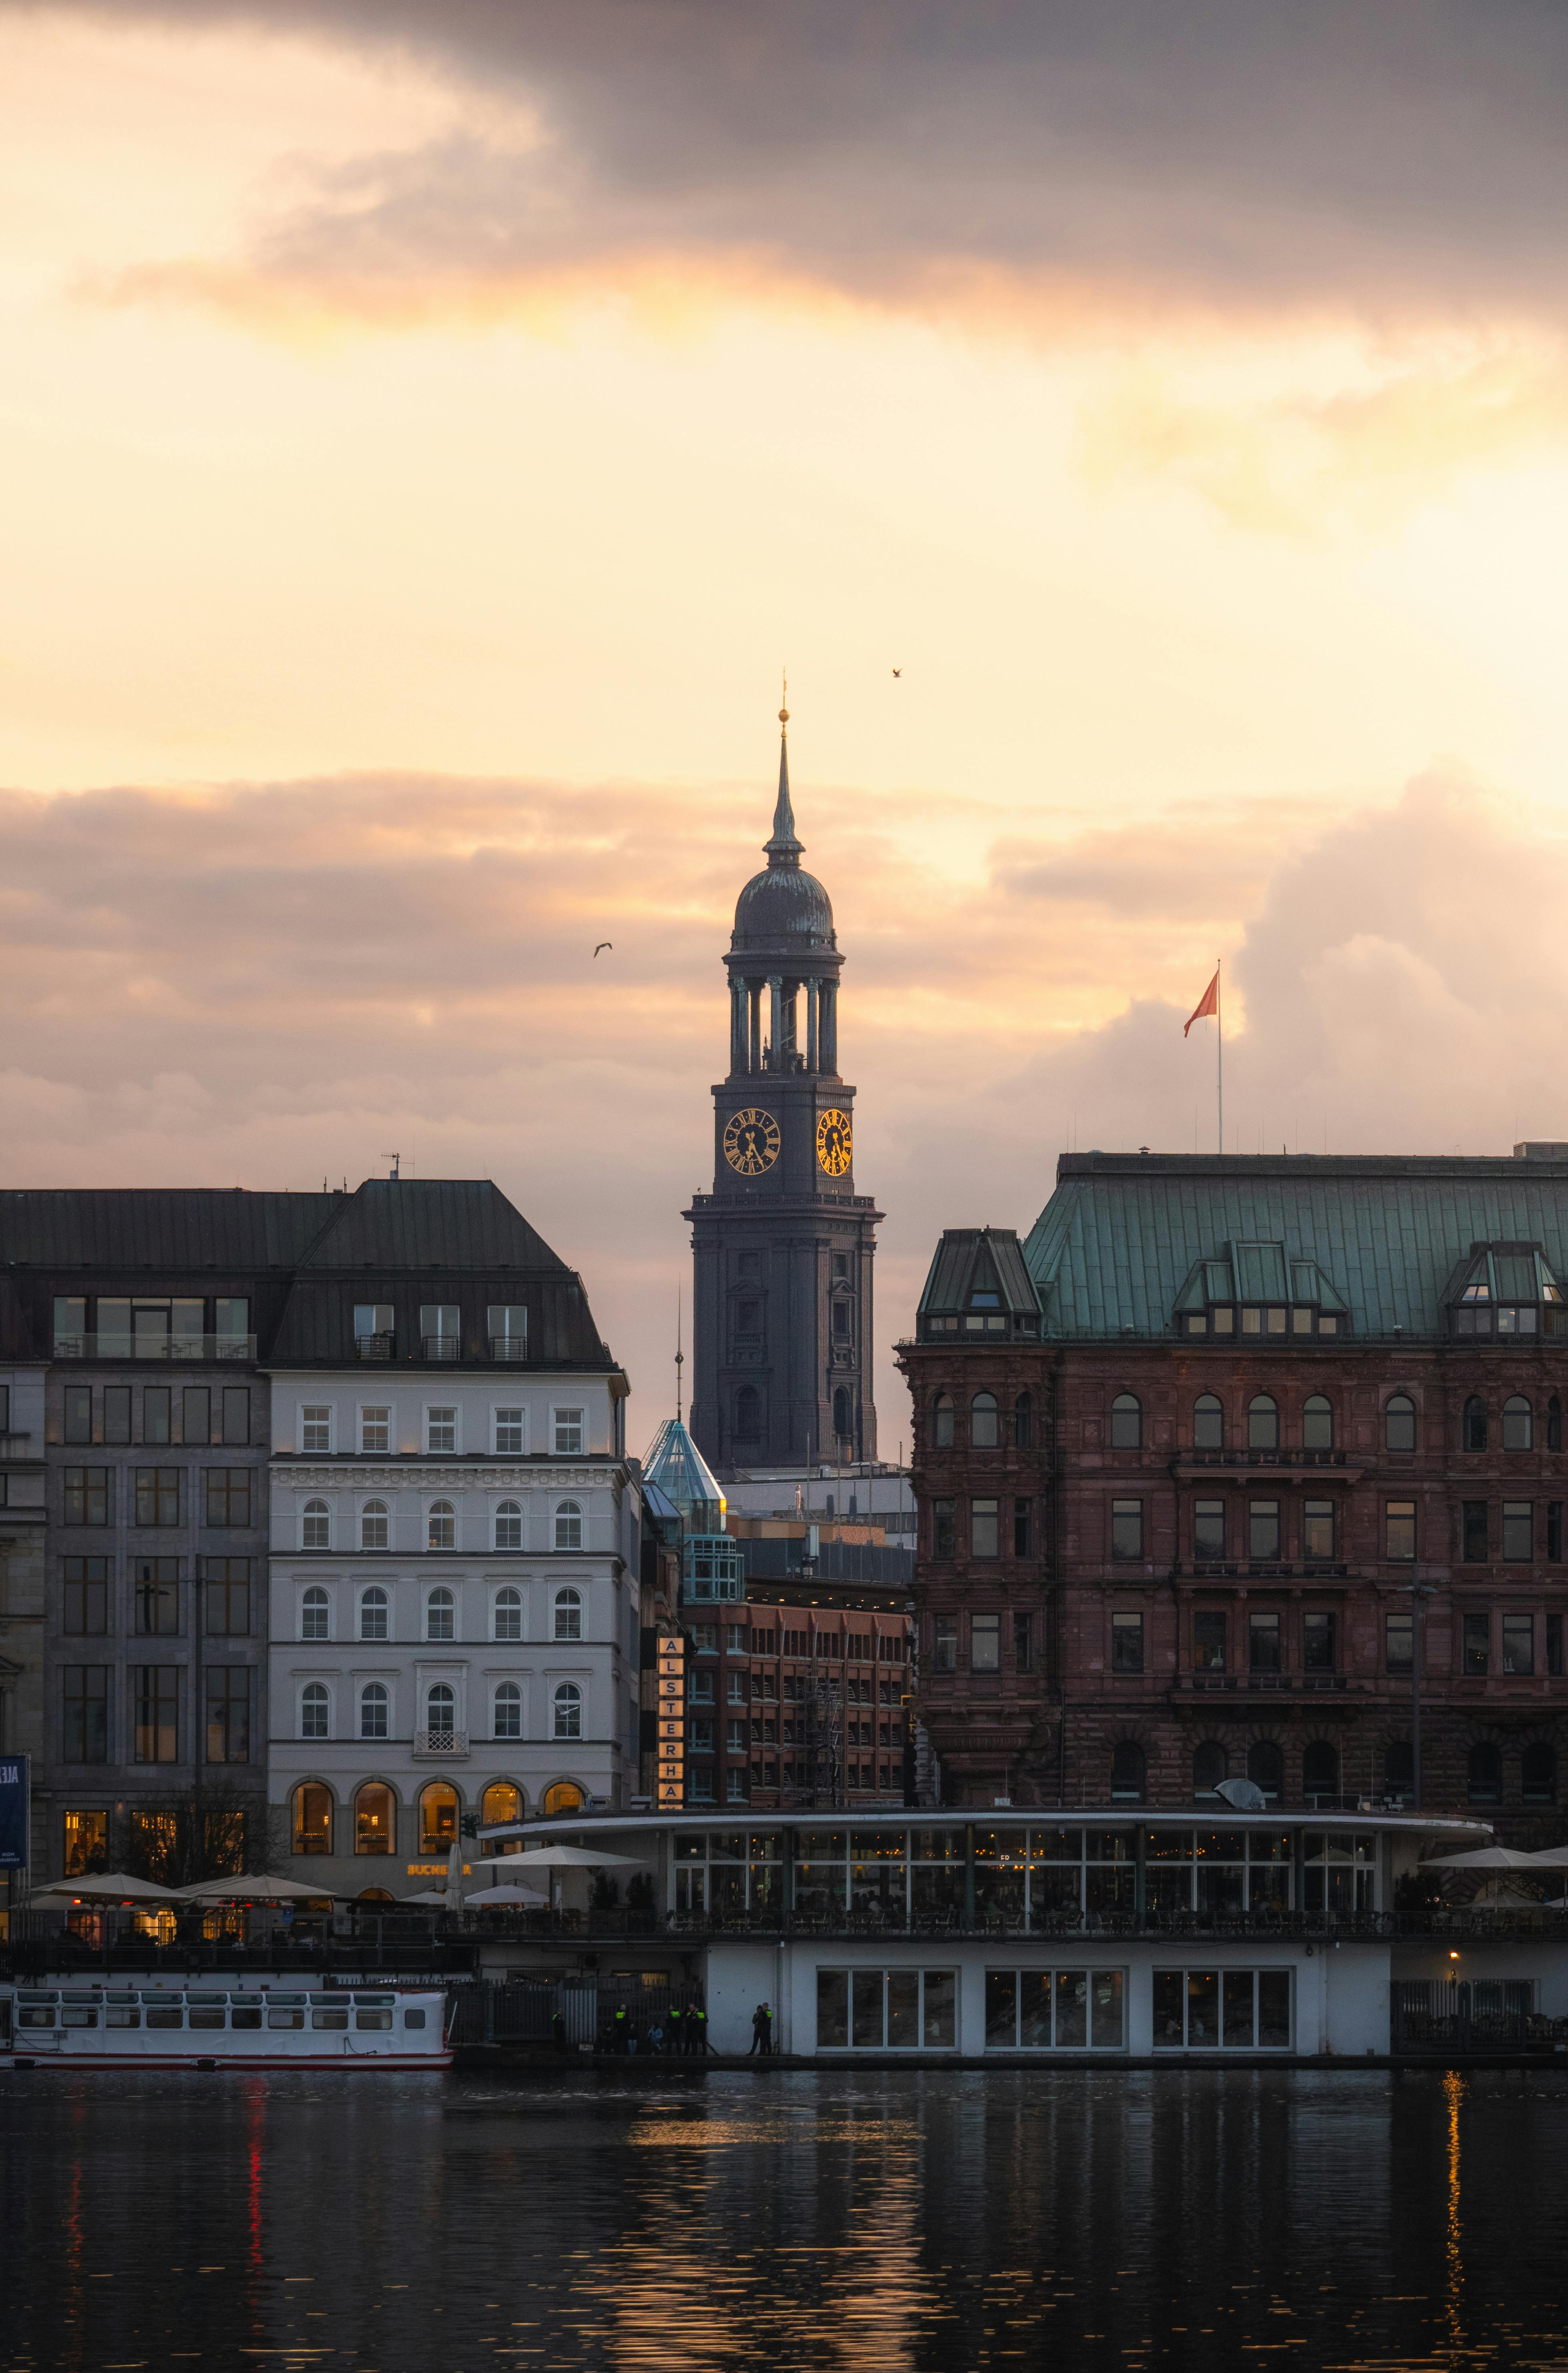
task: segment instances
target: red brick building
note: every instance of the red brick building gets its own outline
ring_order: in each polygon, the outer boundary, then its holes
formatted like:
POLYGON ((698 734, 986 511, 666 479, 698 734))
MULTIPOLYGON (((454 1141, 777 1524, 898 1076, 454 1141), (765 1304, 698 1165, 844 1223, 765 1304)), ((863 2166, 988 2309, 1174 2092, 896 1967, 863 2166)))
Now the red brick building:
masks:
POLYGON ((1554 1147, 1496 1159, 1063 1156, 1055 1194, 1024 1243, 1006 1230, 949 1231, 933 1259, 913 1340, 898 1351, 915 1401, 919 1713, 941 1766, 944 1799, 979 1805, 1204 1804, 1222 1778, 1249 1777, 1283 1806, 1415 1798, 1427 1809, 1482 1810, 1519 1843, 1551 1842, 1568 1732, 1562 1399, 1568 1389, 1568 1158, 1554 1147))

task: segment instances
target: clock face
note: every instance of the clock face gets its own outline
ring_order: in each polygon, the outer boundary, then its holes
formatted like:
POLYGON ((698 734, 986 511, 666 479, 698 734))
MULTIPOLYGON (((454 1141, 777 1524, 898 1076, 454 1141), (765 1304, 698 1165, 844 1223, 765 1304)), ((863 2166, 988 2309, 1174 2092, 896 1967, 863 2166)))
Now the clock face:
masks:
POLYGON ((722 1142, 725 1159, 737 1173, 746 1176, 755 1176, 770 1168, 778 1159, 781 1141, 778 1125, 773 1115, 761 1108, 747 1108, 733 1113, 725 1128, 722 1142))
POLYGON ((852 1129, 849 1115, 838 1110, 826 1110, 819 1116, 816 1133, 816 1151, 820 1166, 831 1177, 844 1176, 850 1165, 852 1153, 852 1129))

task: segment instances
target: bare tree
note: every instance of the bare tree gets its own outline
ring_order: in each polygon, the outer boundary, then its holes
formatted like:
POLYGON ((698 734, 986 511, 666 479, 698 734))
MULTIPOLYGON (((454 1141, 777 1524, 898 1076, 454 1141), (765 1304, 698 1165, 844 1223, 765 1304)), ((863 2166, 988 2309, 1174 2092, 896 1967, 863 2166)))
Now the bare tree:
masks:
POLYGON ((284 1815, 254 1790, 237 1787, 231 1781, 215 1777, 140 1806, 127 1816, 123 1866, 132 1874, 173 1888, 217 1878, 266 1872, 279 1864, 287 1843, 284 1815))

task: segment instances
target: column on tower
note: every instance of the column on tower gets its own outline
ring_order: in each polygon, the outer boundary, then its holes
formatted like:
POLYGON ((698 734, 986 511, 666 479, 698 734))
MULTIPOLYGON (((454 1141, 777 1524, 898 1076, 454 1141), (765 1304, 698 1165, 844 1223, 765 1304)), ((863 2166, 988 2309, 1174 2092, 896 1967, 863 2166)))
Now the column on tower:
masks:
POLYGON ((807 1001, 807 1036, 806 1065, 807 1070, 814 1073, 818 1068, 818 984, 814 977, 805 983, 807 1001))
POLYGON ((744 984, 733 976, 731 981, 731 1070, 732 1074, 748 1070, 747 1019, 744 984))
POLYGON ((792 1073, 796 1068, 798 1035, 798 1001, 800 984, 797 980, 788 980, 784 982, 780 1070, 792 1073))
POLYGON ((821 990, 822 1009, 820 1034, 822 1070, 831 1076, 837 1073, 837 980, 824 980, 821 990))
POLYGON ((746 988, 749 1008, 749 1070, 755 1073, 762 1070, 761 983, 757 981, 747 981, 746 988))
POLYGON ((774 975, 767 979, 770 995, 770 1040, 773 1068, 777 1070, 783 1070, 783 983, 781 976, 774 975))

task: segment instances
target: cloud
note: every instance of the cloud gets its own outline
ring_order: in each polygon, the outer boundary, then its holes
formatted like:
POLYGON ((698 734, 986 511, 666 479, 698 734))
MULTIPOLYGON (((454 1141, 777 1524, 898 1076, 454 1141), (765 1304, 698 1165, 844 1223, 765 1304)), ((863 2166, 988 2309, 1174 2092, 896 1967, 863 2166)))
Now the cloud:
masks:
POLYGON ((197 290, 226 302, 386 312, 518 301, 573 273, 623 289, 670 266, 813 286, 861 302, 934 309, 990 303, 1015 319, 1026 293, 1047 312, 1064 289, 1095 288, 1123 309, 1157 303, 1369 310, 1384 319, 1469 303, 1488 313, 1561 309, 1565 274, 1558 227, 1568 201, 1568 18, 1530 0, 1395 0, 1258 8, 1255 0, 775 0, 766 8, 720 8, 693 0, 270 0, 265 11, 223 0, 147 0, 140 14, 165 23, 248 23, 420 59, 470 99, 468 119, 429 141, 302 175, 240 257, 174 259, 122 285, 197 290))

